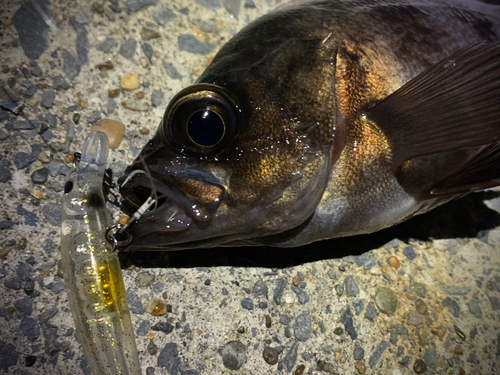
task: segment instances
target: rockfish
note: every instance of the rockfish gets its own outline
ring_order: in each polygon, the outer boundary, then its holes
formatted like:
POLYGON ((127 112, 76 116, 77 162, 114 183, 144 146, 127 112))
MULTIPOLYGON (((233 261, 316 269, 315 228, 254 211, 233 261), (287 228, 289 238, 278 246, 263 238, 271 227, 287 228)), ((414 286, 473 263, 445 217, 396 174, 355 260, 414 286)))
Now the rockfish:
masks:
POLYGON ((174 250, 203 247, 264 245, 283 247, 299 246, 318 240, 373 232, 394 225, 466 193, 500 185, 500 3, 496 0, 485 2, 473 0, 323 0, 285 5, 249 24, 220 49, 210 65, 195 83, 178 93, 169 103, 157 132, 126 172, 127 181, 120 190, 127 201, 137 208, 151 195, 157 203, 133 227, 133 238, 128 250, 174 250))

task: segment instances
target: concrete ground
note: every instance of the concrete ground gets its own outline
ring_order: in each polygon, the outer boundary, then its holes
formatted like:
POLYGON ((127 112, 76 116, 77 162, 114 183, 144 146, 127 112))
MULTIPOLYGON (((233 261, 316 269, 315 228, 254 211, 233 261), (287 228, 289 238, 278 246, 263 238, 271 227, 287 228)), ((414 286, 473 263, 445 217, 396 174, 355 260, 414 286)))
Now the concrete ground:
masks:
MULTIPOLYGON (((123 255, 123 271, 143 374, 421 374, 500 374, 500 194, 497 190, 472 194, 425 215, 373 235, 324 242, 297 249, 223 249, 123 255)), ((90 374, 77 340, 59 265, 60 255, 59 235, 61 190, 69 167, 66 156, 80 150, 92 123, 104 118, 120 121, 127 129, 122 145, 110 153, 110 166, 118 175, 153 134, 171 97, 197 79, 217 50, 245 24, 272 9, 276 2, 259 0, 114 0, 93 3, 51 0, 3 1, 0 30, 0 72, 2 109, 0 119, 0 372, 15 374, 90 374), (136 73, 142 86, 134 91, 119 90, 122 75, 136 73)))

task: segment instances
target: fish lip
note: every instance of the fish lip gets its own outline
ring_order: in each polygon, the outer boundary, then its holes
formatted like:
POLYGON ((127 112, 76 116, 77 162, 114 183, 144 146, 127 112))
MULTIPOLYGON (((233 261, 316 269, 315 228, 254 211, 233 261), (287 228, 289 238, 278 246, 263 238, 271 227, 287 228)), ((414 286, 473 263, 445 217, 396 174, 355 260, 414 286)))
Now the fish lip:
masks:
MULTIPOLYGON (((134 207, 139 209, 140 205, 134 198, 138 198, 138 195, 130 194, 130 191, 136 191, 141 188, 145 188, 156 192, 156 197, 153 193, 149 195, 157 200, 150 209, 144 213, 140 219, 138 224, 144 224, 152 225, 164 231, 176 231, 190 228, 194 218, 200 220, 193 211, 185 209, 186 204, 182 200, 186 201, 188 199, 173 190, 170 186, 151 174, 142 173, 138 173, 132 176, 128 175, 123 177, 119 180, 120 184, 120 191, 125 201, 134 207), (157 201, 163 197, 167 200, 158 205, 157 201)), ((146 199, 139 199, 139 202, 144 203, 146 199)))

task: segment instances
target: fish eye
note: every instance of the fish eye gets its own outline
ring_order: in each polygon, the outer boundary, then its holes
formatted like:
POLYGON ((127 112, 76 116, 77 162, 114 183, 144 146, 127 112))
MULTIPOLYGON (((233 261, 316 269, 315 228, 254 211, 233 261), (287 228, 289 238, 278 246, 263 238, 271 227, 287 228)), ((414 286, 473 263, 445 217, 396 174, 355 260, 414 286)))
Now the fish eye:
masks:
POLYGON ((176 95, 167 108, 162 122, 161 131, 166 142, 177 150, 194 154, 207 154, 217 151, 233 138, 237 133, 238 106, 231 95, 225 90, 218 86, 206 84, 199 84, 186 88, 176 95))

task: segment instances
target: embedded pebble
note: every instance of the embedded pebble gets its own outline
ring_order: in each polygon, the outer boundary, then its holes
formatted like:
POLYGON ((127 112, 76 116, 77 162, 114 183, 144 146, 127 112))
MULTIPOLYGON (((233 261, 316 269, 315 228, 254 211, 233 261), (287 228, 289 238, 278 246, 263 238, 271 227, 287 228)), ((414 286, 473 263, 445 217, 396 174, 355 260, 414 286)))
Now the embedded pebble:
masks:
POLYGON ((360 360, 355 363, 355 367, 359 374, 365 374, 367 369, 365 364, 364 360, 360 360))
POLYGON ((44 1, 40 1, 36 3, 28 2, 24 2, 15 13, 11 20, 16 30, 19 43, 23 49, 24 53, 29 60, 37 60, 45 52, 49 45, 48 34, 50 29, 49 25, 44 18, 44 14, 51 14, 48 9, 49 2, 44 1))
POLYGON ((378 314, 377 311, 373 302, 370 302, 367 307, 364 317, 366 319, 372 321, 374 321, 378 314))
POLYGON ((130 73, 129 73, 122 76, 121 81, 121 88, 127 91, 133 91, 139 88, 140 88, 140 83, 138 78, 136 74, 130 73))
POLYGON ((413 369, 416 374, 423 374, 427 369, 426 363, 421 359, 417 359, 414 364, 413 369))
POLYGON ((180 50, 198 54, 206 55, 214 51, 216 45, 208 42, 203 42, 199 41, 196 37, 190 34, 184 34, 178 36, 178 46, 180 50))
POLYGON ((128 40, 123 43, 120 47, 119 53, 125 58, 133 62, 134 62, 134 57, 137 47, 137 42, 134 38, 129 38, 128 40))
POLYGON ((291 286, 291 290, 297 295, 298 301, 300 304, 304 304, 308 302, 309 300, 309 296, 306 291, 303 290, 303 289, 296 286, 291 286))
POLYGON ((158 9, 153 13, 153 20, 159 24, 163 26, 166 26, 167 24, 172 18, 174 14, 172 10, 168 8, 163 7, 158 9))
POLYGON ((427 306, 421 299, 417 299, 415 302, 415 308, 417 312, 421 315, 425 315, 427 312, 427 306))
POLYGON ((44 167, 45 168, 38 169, 34 171, 31 175, 32 182, 35 184, 39 184, 43 185, 47 182, 50 170, 49 169, 44 167))
POLYGON ((128 10, 132 12, 136 12, 148 6, 155 5, 158 3, 158 0, 125 0, 125 5, 128 9, 128 10))
POLYGON ((151 330, 156 331, 162 332, 166 334, 170 334, 174 329, 174 326, 171 324, 167 322, 159 322, 151 327, 151 330))
POLYGON ((144 310, 141 299, 140 298, 133 290, 129 289, 128 289, 126 293, 126 295, 129 307, 131 312, 135 314, 141 315, 144 314, 144 310))
POLYGON ((222 357, 223 365, 227 368, 231 370, 236 370, 240 369, 247 360, 246 347, 241 342, 237 341, 230 341, 219 351, 222 357))
POLYGON ((388 315, 392 314, 396 311, 398 304, 398 300, 396 295, 392 289, 383 287, 377 289, 375 296, 375 304, 379 311, 383 313, 388 315))
POLYGON ((117 121, 108 119, 103 119, 98 121, 91 127, 91 131, 102 131, 107 135, 109 143, 109 148, 114 149, 118 148, 124 136, 125 132, 125 126, 121 123, 117 121))
POLYGON ((360 360, 364 358, 364 349, 361 347, 357 345, 356 345, 353 352, 353 356, 355 360, 360 360))
POLYGON ((49 223, 55 226, 60 227, 61 223, 61 207, 59 204, 55 203, 46 203, 42 208, 42 213, 49 223))
POLYGON ((400 263, 399 259, 395 256, 391 256, 388 261, 391 266, 395 268, 396 268, 400 267, 400 263))
POLYGON ((347 276, 345 279, 345 285, 346 295, 349 297, 354 297, 358 295, 359 294, 359 290, 358 286, 353 277, 354 276, 347 276))
POLYGON ((468 302, 468 304, 469 310, 472 315, 477 318, 482 318, 483 316, 482 311, 480 305, 480 301, 476 299, 473 299, 468 302))
POLYGON ((176 343, 167 343, 160 353, 157 360, 157 367, 164 367, 168 368, 171 374, 177 374, 180 363, 179 353, 178 348, 176 343))
POLYGON ((252 294, 257 297, 258 296, 267 296, 268 292, 268 287, 266 282, 262 280, 257 280, 259 281, 256 281, 252 289, 252 294))
POLYGON ((446 297, 444 301, 442 303, 442 307, 447 309, 451 312, 454 317, 459 318, 460 314, 460 303, 455 299, 450 297, 446 297))
POLYGON ((67 77, 71 80, 75 78, 80 74, 80 70, 81 68, 80 64, 72 53, 66 50, 62 50, 62 55, 64 62, 64 71, 67 77))
POLYGON ((107 53, 109 53, 116 43, 114 39, 109 37, 108 37, 102 42, 101 42, 97 48, 100 51, 107 53))
POLYGON ((32 299, 28 297, 15 301, 14 305, 16 309, 20 312, 25 316, 29 316, 32 314, 33 310, 33 299, 32 299))
POLYGON ((343 323, 345 331, 346 331, 351 338, 352 340, 356 340, 358 336, 358 335, 354 327, 353 319, 350 307, 347 307, 345 311, 343 313, 341 317, 341 322, 343 323))
POLYGON ((276 304, 280 305, 284 290, 287 284, 287 280, 279 278, 281 279, 279 279, 275 280, 275 288, 273 292, 273 299, 276 304))
POLYGON ((363 298, 357 298, 352 301, 352 303, 353 307, 356 314, 356 315, 360 315, 364 309, 364 305, 365 299, 363 298))
POLYGON ((307 341, 312 333, 312 323, 311 318, 308 312, 304 311, 298 316, 296 318, 292 325, 294 331, 294 335, 296 339, 303 342, 307 341))
POLYGON ((266 346, 263 351, 263 357, 266 363, 270 365, 274 365, 278 363, 278 361, 279 357, 277 352, 276 349, 272 348, 273 347, 266 346))
POLYGON ((12 177, 12 175, 10 169, 10 164, 8 160, 6 159, 1 159, 0 162, 0 183, 4 183, 10 181, 12 177))
POLYGON ((156 31, 152 29, 146 27, 142 27, 140 34, 142 39, 142 40, 147 41, 153 39, 158 38, 162 35, 156 31))
POLYGON ((154 300, 149 301, 147 308, 147 312, 152 315, 155 316, 162 316, 166 314, 167 313, 167 309, 166 305, 163 301, 156 299, 152 299, 154 300))
POLYGON ((371 355, 368 362, 370 367, 373 369, 384 352, 388 347, 389 345, 388 341, 382 340, 378 345, 371 355))
POLYGON ((162 63, 165 70, 169 76, 170 78, 179 80, 183 78, 183 77, 172 64, 167 62, 168 61, 163 60, 162 63))
POLYGON ((245 298, 241 300, 241 304, 242 308, 249 310, 253 310, 254 308, 253 302, 252 299, 248 298, 245 298))
POLYGON ((409 259, 412 260, 416 258, 417 256, 417 255, 414 250, 412 246, 408 246, 403 250, 403 254, 409 259))
POLYGON ((410 325, 417 326, 422 324, 422 319, 420 315, 417 311, 413 310, 411 310, 408 315, 408 318, 407 323, 410 325))
POLYGON ((281 362, 281 366, 278 367, 280 367, 284 366, 289 372, 292 371, 296 363, 297 359, 299 344, 299 342, 294 342, 292 346, 285 356, 281 362))

